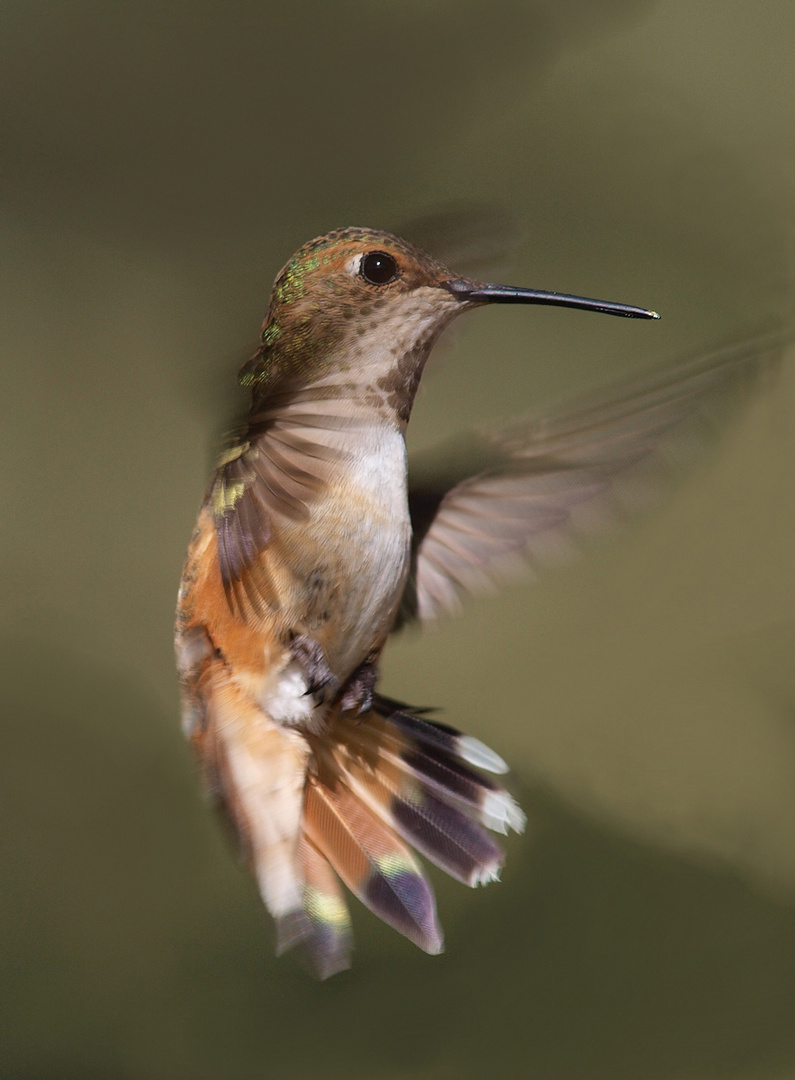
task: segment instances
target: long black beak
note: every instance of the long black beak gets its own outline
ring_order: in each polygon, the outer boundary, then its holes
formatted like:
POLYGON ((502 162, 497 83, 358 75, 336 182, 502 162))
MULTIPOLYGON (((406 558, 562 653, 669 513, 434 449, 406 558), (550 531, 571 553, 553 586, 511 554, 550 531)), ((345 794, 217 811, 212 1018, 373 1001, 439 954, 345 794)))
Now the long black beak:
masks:
POLYGON ((570 307, 600 312, 629 318, 656 319, 661 318, 657 312, 638 307, 561 293, 527 289, 477 282, 462 279, 444 282, 442 286, 460 300, 483 303, 513 303, 540 304, 570 307))

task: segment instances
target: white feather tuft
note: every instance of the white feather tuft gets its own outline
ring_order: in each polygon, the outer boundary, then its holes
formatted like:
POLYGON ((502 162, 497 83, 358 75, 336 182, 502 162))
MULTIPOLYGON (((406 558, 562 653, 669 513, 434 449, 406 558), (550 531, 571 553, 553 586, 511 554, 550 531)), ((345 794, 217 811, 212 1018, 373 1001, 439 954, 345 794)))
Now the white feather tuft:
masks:
POLYGON ((298 661, 290 661, 275 680, 269 680, 266 687, 259 696, 259 703, 267 715, 276 723, 292 726, 299 725, 311 725, 316 704, 312 695, 308 693, 307 679, 298 661))
POLYGON ((470 883, 472 887, 483 886, 500 880, 500 874, 501 866, 494 864, 481 866, 474 874, 470 883))
POLYGON ((504 835, 511 829, 518 833, 522 833, 526 825, 526 815, 508 792, 504 791, 488 791, 485 796, 481 811, 483 823, 489 828, 504 835))

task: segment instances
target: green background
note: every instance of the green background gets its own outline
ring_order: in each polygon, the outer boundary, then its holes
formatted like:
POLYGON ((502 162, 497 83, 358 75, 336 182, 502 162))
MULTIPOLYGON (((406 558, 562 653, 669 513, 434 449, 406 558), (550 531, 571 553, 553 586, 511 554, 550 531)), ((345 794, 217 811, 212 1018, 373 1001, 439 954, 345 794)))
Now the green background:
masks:
POLYGON ((494 309, 471 316, 424 386, 409 433, 414 448, 486 419, 500 419, 746 334, 778 316, 791 319, 795 191, 795 8, 790 0, 540 0, 245 3, 52 1, 0 7, 2 506, 2 651, 0 1075, 11 1080, 246 1080, 259 1077, 432 1078, 529 1077, 541 1080, 786 1080, 795 1076, 795 731, 793 723, 795 374, 789 362, 665 498, 625 531, 533 585, 470 604, 463 619, 396 642, 386 656, 385 690, 444 708, 444 718, 485 739, 514 765, 513 787, 531 817, 527 836, 511 839, 503 884, 475 893, 435 876, 448 946, 443 957, 428 958, 359 909, 354 969, 321 985, 290 959, 274 960, 272 927, 205 805, 180 731, 170 633, 179 569, 217 439, 235 409, 234 372, 253 350, 275 271, 304 239, 341 224, 390 227, 434 207, 471 199, 508 208, 521 223, 522 242, 498 270, 501 280, 653 306, 665 316, 655 325, 550 309, 494 309))

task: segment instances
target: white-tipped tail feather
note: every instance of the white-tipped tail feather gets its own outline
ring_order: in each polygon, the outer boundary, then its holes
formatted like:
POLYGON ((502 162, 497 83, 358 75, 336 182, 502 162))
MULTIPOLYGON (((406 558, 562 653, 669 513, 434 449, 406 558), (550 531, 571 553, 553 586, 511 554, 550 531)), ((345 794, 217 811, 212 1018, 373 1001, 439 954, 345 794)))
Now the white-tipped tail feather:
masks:
POLYGON ((509 771, 509 767, 502 757, 481 741, 473 736, 459 735, 457 743, 457 752, 461 759, 476 767, 498 775, 504 775, 509 771))

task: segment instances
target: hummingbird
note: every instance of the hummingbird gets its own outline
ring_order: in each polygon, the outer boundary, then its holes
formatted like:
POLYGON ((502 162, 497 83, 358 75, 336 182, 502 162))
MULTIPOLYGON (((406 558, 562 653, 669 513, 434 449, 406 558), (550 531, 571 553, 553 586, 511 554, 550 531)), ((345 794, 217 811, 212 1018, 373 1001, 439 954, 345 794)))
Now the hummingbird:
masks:
POLYGON ((179 592, 175 640, 185 734, 195 750, 208 790, 226 819, 276 926, 277 953, 300 944, 320 978, 349 967, 352 929, 343 885, 370 910, 429 954, 441 952, 443 941, 433 894, 416 852, 469 887, 497 880, 505 855, 491 833, 522 832, 526 815, 495 776, 508 772, 506 762, 483 742, 377 691, 379 658, 392 631, 457 611, 462 595, 498 575, 519 552, 531 563, 577 523, 580 509, 605 500, 627 470, 652 455, 666 433, 695 411, 704 398, 754 364, 756 353, 735 350, 547 415, 521 421, 480 441, 472 437, 462 458, 415 483, 409 481, 405 434, 426 360, 441 331, 458 315, 488 304, 547 304, 643 319, 658 319, 652 310, 565 294, 498 285, 462 277, 422 250, 387 232, 349 226, 302 245, 277 276, 256 352, 239 373, 252 401, 240 435, 217 462, 191 538, 179 592))

